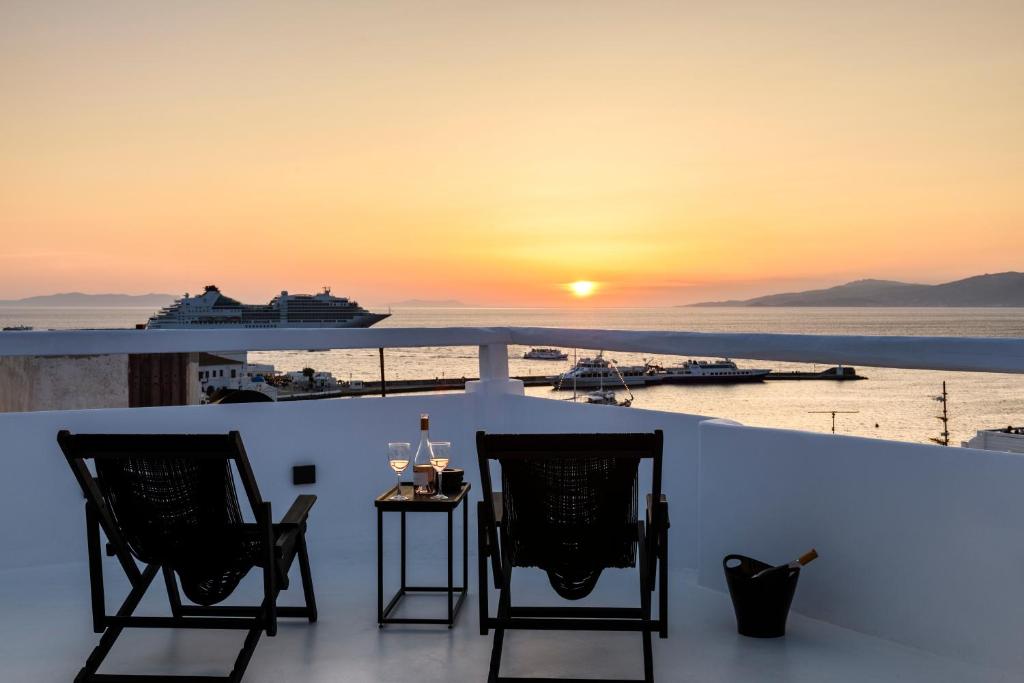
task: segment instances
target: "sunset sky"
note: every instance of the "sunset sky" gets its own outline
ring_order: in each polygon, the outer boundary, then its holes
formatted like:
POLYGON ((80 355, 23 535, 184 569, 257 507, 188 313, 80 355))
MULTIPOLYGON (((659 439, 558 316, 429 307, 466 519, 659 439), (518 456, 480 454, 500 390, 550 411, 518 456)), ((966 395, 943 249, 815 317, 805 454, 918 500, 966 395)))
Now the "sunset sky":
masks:
POLYGON ((264 301, 280 290, 311 291, 325 284, 364 303, 453 298, 488 305, 554 305, 580 300, 566 284, 580 279, 598 283, 586 305, 661 305, 808 288, 871 276, 933 283, 979 273, 1024 269, 1024 2, 474 2, 16 2, 0 0, 0 299, 66 291, 181 294, 211 282, 243 300, 264 301))

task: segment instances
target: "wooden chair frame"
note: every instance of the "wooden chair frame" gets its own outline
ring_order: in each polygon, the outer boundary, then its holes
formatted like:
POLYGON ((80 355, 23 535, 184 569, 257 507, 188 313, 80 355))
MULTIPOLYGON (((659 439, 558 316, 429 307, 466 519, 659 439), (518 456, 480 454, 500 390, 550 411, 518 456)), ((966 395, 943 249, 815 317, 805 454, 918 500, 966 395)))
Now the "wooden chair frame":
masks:
POLYGON ((654 433, 628 434, 490 434, 477 431, 476 440, 484 499, 478 503, 478 560, 480 633, 487 636, 491 627, 495 631, 487 683, 510 683, 523 680, 596 683, 607 679, 507 678, 499 675, 505 629, 625 631, 641 632, 643 642, 644 678, 639 680, 653 682, 653 659, 651 634, 656 631, 661 639, 668 637, 668 501, 662 493, 662 466, 663 432, 657 429, 654 433), (502 515, 503 505, 502 494, 493 490, 489 465, 491 460, 536 457, 539 452, 561 454, 568 456, 635 457, 652 460, 652 488, 646 499, 646 521, 638 519, 638 570, 640 582, 640 606, 626 608, 513 606, 511 596, 512 567, 502 515), (500 591, 496 617, 490 616, 488 606, 488 562, 495 587, 500 591), (652 595, 656 589, 658 593, 658 619, 652 618, 652 595))
POLYGON ((75 679, 75 683, 239 683, 263 632, 275 637, 279 617, 305 618, 312 623, 318 619, 305 536, 308 516, 317 496, 299 495, 279 524, 272 523, 271 503, 262 499, 239 433, 190 435, 118 434, 73 434, 63 429, 56 438, 86 498, 85 512, 93 623, 93 630, 102 636, 75 679), (155 563, 140 568, 103 497, 102 484, 86 464, 89 459, 134 457, 140 454, 157 455, 164 453, 177 457, 210 458, 234 461, 239 475, 266 550, 262 603, 257 606, 202 606, 182 603, 174 570, 155 563), (96 673, 124 628, 234 629, 248 632, 228 676, 121 675, 96 673), (101 529, 107 540, 105 554, 116 558, 132 586, 115 614, 107 614, 104 586, 101 529), (170 605, 171 617, 132 616, 157 573, 162 573, 170 605), (305 605, 301 607, 277 606, 278 593, 288 587, 288 573, 294 558, 298 558, 305 605))

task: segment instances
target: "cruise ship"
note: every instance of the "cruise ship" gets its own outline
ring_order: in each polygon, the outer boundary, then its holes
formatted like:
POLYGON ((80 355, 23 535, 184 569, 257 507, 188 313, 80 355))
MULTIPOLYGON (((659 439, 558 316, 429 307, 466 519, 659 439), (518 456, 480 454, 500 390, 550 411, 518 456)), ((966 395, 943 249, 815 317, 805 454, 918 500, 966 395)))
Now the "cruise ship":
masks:
POLYGON ((185 295, 150 318, 147 324, 148 329, 219 328, 314 328, 319 327, 342 328, 367 328, 388 317, 391 313, 371 313, 347 298, 333 296, 328 286, 316 295, 282 293, 267 304, 244 304, 221 293, 216 285, 207 285, 201 295, 193 296, 185 295))

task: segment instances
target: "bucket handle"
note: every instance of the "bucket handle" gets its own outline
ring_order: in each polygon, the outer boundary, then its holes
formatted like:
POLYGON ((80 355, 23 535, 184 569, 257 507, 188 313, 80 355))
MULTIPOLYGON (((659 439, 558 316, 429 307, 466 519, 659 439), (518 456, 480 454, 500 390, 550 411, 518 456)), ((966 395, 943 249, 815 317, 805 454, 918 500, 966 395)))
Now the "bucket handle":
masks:
POLYGON ((744 556, 736 554, 728 554, 723 559, 723 567, 725 571, 737 570, 748 559, 744 556), (736 560, 740 564, 730 567, 729 565, 729 561, 736 560))

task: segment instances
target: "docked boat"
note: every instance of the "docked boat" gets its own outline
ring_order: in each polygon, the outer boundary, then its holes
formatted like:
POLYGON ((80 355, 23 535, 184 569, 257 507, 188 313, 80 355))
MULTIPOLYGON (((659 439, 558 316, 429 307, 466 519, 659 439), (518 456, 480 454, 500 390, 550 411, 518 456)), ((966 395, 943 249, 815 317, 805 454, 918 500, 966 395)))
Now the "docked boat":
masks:
POLYGON ((567 359, 567 353, 555 348, 531 348, 528 352, 524 353, 523 358, 531 360, 558 361, 567 359))
POLYGON ((757 382, 763 381, 771 371, 770 369, 740 369, 733 360, 725 359, 715 361, 695 360, 687 360, 680 366, 657 368, 656 376, 661 383, 669 384, 676 383, 724 383, 757 382))
POLYGON ((391 313, 371 313, 348 298, 332 296, 329 286, 316 295, 282 293, 267 304, 245 304, 222 294, 215 285, 207 285, 202 294, 193 297, 187 294, 151 317, 147 324, 147 329, 172 329, 193 328, 212 329, 235 328, 367 328, 388 317, 391 313))
POLYGON ((641 386, 653 381, 657 381, 652 375, 652 369, 648 366, 618 366, 614 360, 606 360, 601 352, 593 358, 582 358, 569 370, 553 378, 552 385, 557 389, 592 388, 603 388, 607 386, 641 386))
POLYGON ((3 327, 2 331, 8 332, 17 331, 32 331, 34 327, 30 326, 20 325, 11 326, 3 327))
POLYGON ((614 391, 610 390, 599 390, 590 392, 583 397, 585 403, 593 405, 610 405, 624 407, 630 407, 632 402, 632 397, 619 401, 614 391))

